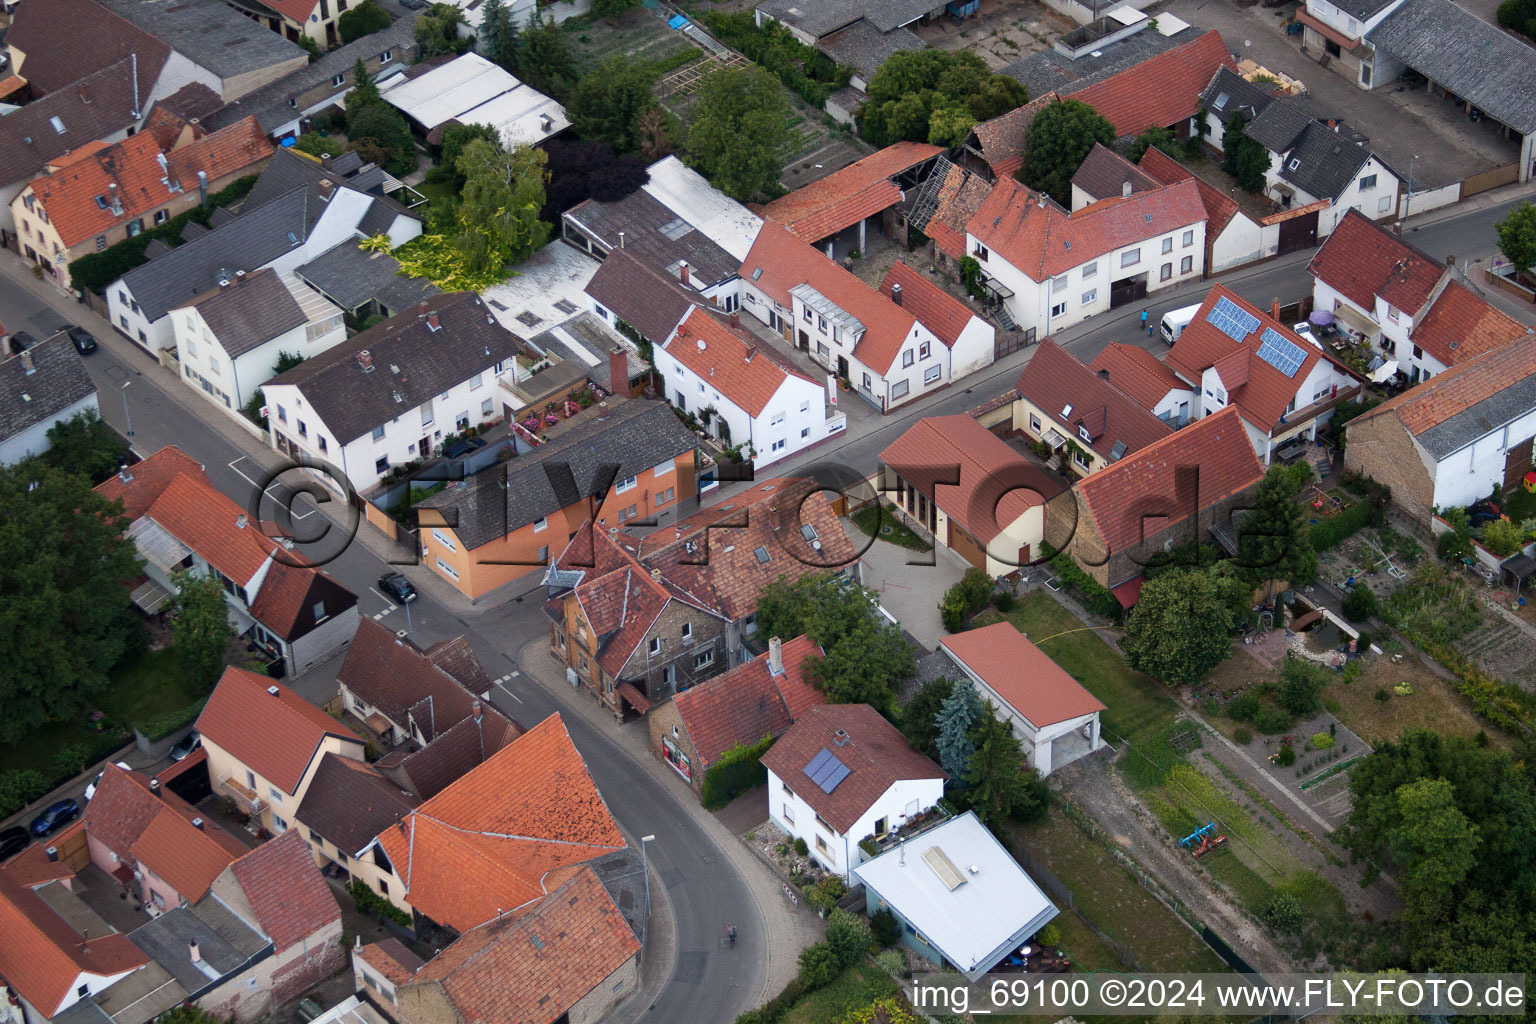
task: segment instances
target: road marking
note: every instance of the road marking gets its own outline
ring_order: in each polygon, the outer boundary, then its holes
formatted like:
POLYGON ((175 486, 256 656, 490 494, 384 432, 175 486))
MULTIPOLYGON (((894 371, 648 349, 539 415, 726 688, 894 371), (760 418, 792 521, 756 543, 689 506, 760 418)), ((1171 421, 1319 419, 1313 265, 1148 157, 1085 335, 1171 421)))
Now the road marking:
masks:
MULTIPOLYGON (((249 460, 249 456, 242 455, 231 461, 227 466, 253 486, 257 486, 257 482, 237 467, 237 463, 249 460)), ((314 508, 306 512, 299 512, 294 509, 291 500, 287 506, 291 518, 295 520, 301 520, 319 510, 314 508)), ((275 481, 266 488, 263 494, 271 499, 278 507, 284 507, 282 501, 272 492, 278 485, 275 481)))
POLYGON ((508 678, 516 678, 520 676, 520 671, 514 670, 509 674, 508 678))
POLYGON ((523 703, 522 699, 505 686, 503 682, 498 681, 496 686, 513 699, 519 703, 523 703))

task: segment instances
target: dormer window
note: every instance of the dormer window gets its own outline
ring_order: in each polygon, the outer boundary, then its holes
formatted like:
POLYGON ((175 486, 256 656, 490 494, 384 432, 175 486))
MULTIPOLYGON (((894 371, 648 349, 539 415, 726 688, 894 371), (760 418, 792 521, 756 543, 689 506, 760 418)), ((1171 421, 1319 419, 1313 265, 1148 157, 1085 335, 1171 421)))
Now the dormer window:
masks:
POLYGON ((1070 403, 1064 406, 1060 414, 1060 418, 1064 419, 1071 414, 1073 407, 1070 403))
POLYGON ((1083 440, 1091 443, 1093 439, 1088 430, 1085 426, 1079 426, 1078 431, 1079 435, 1083 440))

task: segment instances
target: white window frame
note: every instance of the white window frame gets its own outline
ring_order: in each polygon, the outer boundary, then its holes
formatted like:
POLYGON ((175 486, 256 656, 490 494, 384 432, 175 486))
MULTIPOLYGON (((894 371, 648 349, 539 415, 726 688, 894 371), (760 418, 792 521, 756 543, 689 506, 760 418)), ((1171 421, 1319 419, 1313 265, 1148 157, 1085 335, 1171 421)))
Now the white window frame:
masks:
POLYGON ((435 527, 432 531, 433 539, 443 547, 453 552, 457 553, 457 546, 453 539, 435 527))
POLYGON ((623 493, 634 488, 637 484, 637 478, 632 475, 618 481, 615 486, 615 493, 623 493))
POLYGON ((942 376, 942 366, 936 364, 927 368, 924 373, 924 384, 930 384, 939 380, 942 376))
POLYGON ((458 572, 439 557, 436 557, 435 562, 436 568, 441 572, 456 581, 460 578, 458 572))
POLYGON ((1121 254, 1120 265, 1123 268, 1135 265, 1140 262, 1140 248, 1136 247, 1128 250, 1121 254))

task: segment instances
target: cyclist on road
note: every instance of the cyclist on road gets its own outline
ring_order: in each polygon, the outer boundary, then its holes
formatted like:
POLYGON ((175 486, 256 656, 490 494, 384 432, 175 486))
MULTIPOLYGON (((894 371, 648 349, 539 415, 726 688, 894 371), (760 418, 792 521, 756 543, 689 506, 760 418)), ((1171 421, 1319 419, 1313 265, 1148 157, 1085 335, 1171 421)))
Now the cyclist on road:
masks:
POLYGON ((737 936, 737 931, 735 925, 732 923, 728 923, 727 930, 728 939, 731 946, 734 947, 737 936))

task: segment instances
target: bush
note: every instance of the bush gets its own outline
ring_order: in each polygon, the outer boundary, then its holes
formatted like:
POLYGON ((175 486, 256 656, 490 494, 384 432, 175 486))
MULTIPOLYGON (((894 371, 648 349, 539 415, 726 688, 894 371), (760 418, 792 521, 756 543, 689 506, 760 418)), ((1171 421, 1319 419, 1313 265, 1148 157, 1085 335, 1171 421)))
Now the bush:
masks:
POLYGON ((899 976, 905 971, 905 959, 898 950, 887 949, 876 956, 877 966, 884 972, 893 976, 899 976))
POLYGON ((1246 745, 1252 741, 1252 733, 1247 727, 1239 727, 1233 730, 1233 741, 1241 745, 1246 745))
POLYGON ((1227 713, 1230 718, 1236 721, 1252 723, 1262 707, 1256 694, 1245 692, 1232 699, 1227 708, 1227 713))
POLYGON ((803 838, 796 837, 793 842, 793 847, 796 854, 802 857, 808 856, 808 846, 803 838))
POLYGON ((1277 759, 1277 763, 1282 766, 1289 766, 1295 763, 1296 759, 1296 755, 1294 749, 1290 746, 1285 746, 1278 752, 1277 759))
POLYGON ((873 835, 869 835, 858 841, 858 845, 861 851, 868 857, 874 857, 878 850, 877 844, 873 835))
POLYGON ((967 610, 965 596, 958 583, 947 591, 938 607, 944 627, 949 633, 957 633, 965 630, 967 625, 967 610))
POLYGON ((1259 916, 1268 925, 1278 931, 1288 933, 1297 931, 1302 924, 1303 914, 1300 905, 1293 896, 1277 892, 1269 896, 1259 908, 1259 916))
POLYGON ((205 702, 200 700, 184 707, 167 713, 156 719, 132 724, 146 739, 152 742, 160 740, 193 723, 200 714, 205 702))
POLYGON ((1390 700, 1391 694, 1384 688, 1378 688, 1373 695, 1375 700, 1381 703, 1384 703, 1390 700))
POLYGON ((1298 716, 1310 715, 1318 709, 1321 693, 1329 678, 1327 670, 1314 663, 1294 658, 1287 658, 1281 674, 1282 678, 1277 700, 1287 710, 1298 716))
POLYGON ((735 1024, 775 1024, 784 1017, 788 1010, 802 999, 806 991, 806 985, 798 978, 792 978, 780 993, 758 1009, 746 1011, 737 1017, 735 1024))
POLYGON ((1436 555, 1443 560, 1459 561, 1469 557, 1471 550, 1470 537, 1458 532, 1447 532, 1438 536, 1436 543, 1436 555))
POLYGON ((1357 623, 1363 622, 1377 613, 1377 601, 1374 590, 1362 583, 1353 587, 1343 600, 1342 605, 1343 614, 1349 621, 1357 623))
POLYGON ((1489 523, 1483 527, 1481 541, 1484 547, 1497 557, 1503 558, 1512 555, 1523 546, 1524 533, 1519 526, 1506 519, 1500 519, 1489 523))
POLYGON ((817 911, 830 911, 847 892, 847 887, 842 878, 836 875, 827 875, 805 891, 806 902, 817 911))
POLYGON ((1043 545, 1050 567, 1060 579, 1085 606, 1092 613, 1118 623, 1124 619, 1124 610, 1119 601, 1109 590, 1087 575, 1075 562, 1068 551, 1055 552, 1049 545, 1043 545))
POLYGON ((1273 705, 1265 704, 1259 709, 1252 723, 1256 730, 1264 734, 1274 734, 1281 733, 1290 728, 1293 717, 1280 707, 1273 705))
POLYGON ((365 0, 362 4, 341 14, 337 22, 337 29, 343 45, 353 42, 357 39, 388 27, 391 23, 391 17, 384 9, 369 0, 365 0))
POLYGON ((48 779, 40 772, 29 769, 11 769, 0 773, 0 817, 8 817, 49 791, 50 786, 48 779))
POLYGON ((819 942, 803 950, 800 954, 798 960, 799 969, 798 978, 807 989, 816 989, 826 986, 838 977, 844 968, 827 942, 819 942))
POLYGON ((868 950, 871 943, 871 929, 867 920, 862 916, 838 909, 830 912, 826 933, 826 942, 833 954, 844 969, 856 963, 868 950))
POLYGON ((871 933, 873 940, 883 948, 896 945, 901 940, 901 926, 892 911, 883 907, 870 918, 871 933))
POLYGON ((404 927, 410 927, 412 923, 411 916, 402 911, 387 899, 375 893, 365 882, 353 881, 347 889, 360 913, 372 914, 381 919, 390 920, 404 927))
POLYGON ((1347 661, 1342 671, 1342 680, 1345 685, 1351 685, 1363 675, 1364 667, 1363 662, 1358 659, 1352 659, 1347 661))
POLYGON ((1047 948, 1059 948, 1062 940, 1059 926, 1053 923, 1041 928, 1035 938, 1038 945, 1047 948))
POLYGON ((728 804, 735 796, 766 783, 766 769, 759 760, 773 744, 774 738, 766 735, 762 740, 750 746, 737 745, 721 756, 718 762, 706 771, 701 789, 701 799, 706 809, 716 810, 728 804))
POLYGON ((1335 746, 1336 740, 1330 733, 1318 733, 1311 736, 1310 743, 1314 750, 1323 750, 1331 748, 1335 746))
POLYGON ((1015 597, 1011 591, 1004 590, 996 593, 993 599, 994 607, 1001 613, 1006 614, 1014 609, 1016 602, 1015 597))

